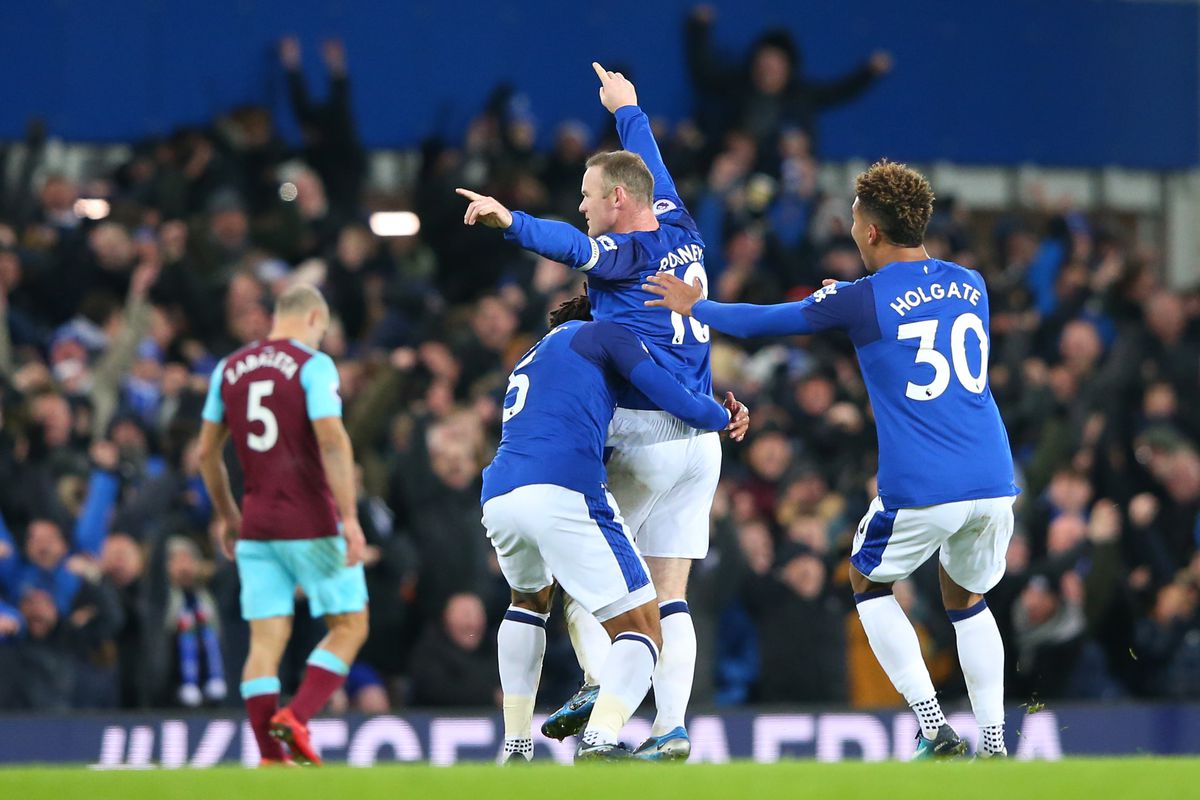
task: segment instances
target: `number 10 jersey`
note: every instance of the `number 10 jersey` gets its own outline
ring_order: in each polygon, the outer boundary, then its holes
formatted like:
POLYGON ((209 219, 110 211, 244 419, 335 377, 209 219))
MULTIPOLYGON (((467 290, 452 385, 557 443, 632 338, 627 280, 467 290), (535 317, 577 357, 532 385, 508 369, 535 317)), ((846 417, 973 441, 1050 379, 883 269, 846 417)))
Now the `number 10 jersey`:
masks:
POLYGON ((206 421, 228 425, 244 478, 242 540, 289 540, 328 537, 339 533, 336 506, 326 479, 312 420, 342 415, 338 373, 331 358, 294 340, 275 340, 250 344, 223 359, 214 370, 202 416, 206 421))

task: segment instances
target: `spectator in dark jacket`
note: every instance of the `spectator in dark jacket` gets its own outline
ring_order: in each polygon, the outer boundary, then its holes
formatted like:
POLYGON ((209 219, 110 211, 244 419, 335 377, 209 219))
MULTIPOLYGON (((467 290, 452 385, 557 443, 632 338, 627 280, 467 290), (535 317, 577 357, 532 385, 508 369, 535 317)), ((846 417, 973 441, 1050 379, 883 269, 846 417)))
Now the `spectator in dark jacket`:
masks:
POLYGON ((707 104, 708 113, 701 119, 712 144, 719 144, 728 130, 740 129, 757 140, 761 168, 773 174, 777 172, 779 135, 787 128, 798 128, 807 134, 815 151, 817 114, 825 109, 848 102, 861 94, 879 77, 890 71, 892 64, 890 54, 880 51, 850 73, 831 81, 811 80, 804 75, 802 52, 787 30, 773 30, 761 36, 755 44, 747 64, 732 63, 718 55, 711 40, 714 11, 709 5, 695 8, 687 22, 685 39, 689 71, 697 93, 707 104))
POLYGON ((826 588, 827 567, 820 557, 803 545, 790 544, 784 549, 775 570, 767 576, 749 581, 745 593, 747 607, 756 620, 762 658, 762 674, 756 698, 765 703, 810 702, 843 702, 847 699, 845 623, 846 606, 826 588))
POLYGON ((453 595, 447 602, 440 626, 430 626, 414 651, 411 667, 411 701, 414 706, 446 707, 459 706, 467 707, 492 706, 498 702, 499 686, 495 650, 487 633, 483 602, 476 594, 453 595))
POLYGON ((304 134, 305 144, 304 160, 315 169, 324 183, 331 205, 341 218, 351 217, 357 209, 366 170, 366 155, 358 138, 350 105, 349 86, 344 45, 339 40, 331 39, 323 44, 323 57, 329 72, 329 96, 324 104, 313 103, 301 68, 301 53, 299 41, 294 37, 288 37, 281 42, 281 60, 287 72, 289 92, 293 110, 304 134))

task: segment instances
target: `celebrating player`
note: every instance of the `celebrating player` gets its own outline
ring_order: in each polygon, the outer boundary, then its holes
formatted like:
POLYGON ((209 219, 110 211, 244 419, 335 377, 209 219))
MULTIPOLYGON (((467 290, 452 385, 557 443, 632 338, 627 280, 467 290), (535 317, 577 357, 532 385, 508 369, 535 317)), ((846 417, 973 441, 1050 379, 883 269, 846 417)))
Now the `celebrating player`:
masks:
POLYGON ((939 550, 941 590, 945 607, 955 629, 960 661, 981 735, 981 756, 1006 755, 1003 733, 1003 642, 983 595, 1001 579, 1013 526, 1012 506, 1017 491, 1007 434, 988 385, 989 309, 986 288, 979 273, 929 257, 922 243, 932 211, 933 191, 925 178, 905 165, 881 161, 857 177, 852 232, 870 276, 853 283, 832 283, 801 302, 764 306, 705 301, 703 289, 662 272, 644 288, 662 297, 649 305, 667 308, 735 336, 800 335, 831 329, 846 330, 855 346, 877 423, 879 447, 878 495, 860 524, 854 542, 850 575, 858 611, 873 651, 894 685, 917 714, 921 728, 918 757, 960 756, 966 747, 943 716, 913 628, 890 589, 939 550))
POLYGON ((658 406, 699 430, 731 429, 732 435, 743 435, 749 418, 731 393, 723 407, 709 395, 688 389, 654 361, 636 335, 610 321, 591 322, 587 296, 566 303, 550 316, 553 329, 517 363, 509 381, 503 412, 503 434, 496 457, 483 474, 483 519, 503 573, 512 589, 512 603, 498 632, 498 657, 504 701, 505 742, 502 760, 532 757, 531 720, 545 646, 545 632, 555 579, 583 609, 601 623, 612 642, 600 674, 599 693, 576 754, 576 760, 628 758, 632 754, 617 741, 619 732, 647 693, 662 644, 655 588, 612 496, 607 492, 603 450, 619 392, 631 384, 658 406))
POLYGON ((307 722, 342 684, 368 633, 367 594, 362 564, 364 537, 356 513, 353 452, 341 419, 338 372, 329 356, 317 350, 330 322, 325 299, 312 286, 296 285, 278 297, 270 338, 236 351, 216 365, 203 413, 200 449, 203 478, 216 511, 219 540, 227 557, 236 558, 241 584, 242 615, 250 624, 251 641, 240 690, 265 764, 289 761, 279 742, 286 743, 294 760, 319 765, 320 759, 309 739, 307 722), (304 679, 289 706, 277 711, 280 688, 277 669, 291 633, 295 587, 302 587, 314 616, 323 616, 329 632, 310 655, 304 679), (243 509, 235 504, 222 454, 231 433, 245 478, 243 509))
MULTIPOLYGON (((593 63, 600 84, 600 101, 615 116, 624 151, 597 154, 587 161, 579 210, 587 219, 588 236, 569 225, 512 212, 494 199, 460 188, 458 193, 471 200, 463 221, 503 229, 505 238, 587 274, 594 318, 619 323, 640 338, 656 360, 691 390, 707 395, 712 393, 708 326, 665 309, 649 308, 640 283, 659 270, 679 271, 686 281, 706 284, 703 241, 675 188, 630 81, 593 63)), ((695 632, 685 597, 691 562, 708 554, 710 508, 720 475, 721 451, 718 437, 683 424, 633 386, 620 390, 607 444, 614 449, 607 465, 611 491, 617 498, 657 588, 663 636, 663 654, 654 676, 656 715, 650 738, 637 749, 637 756, 647 759, 685 759, 691 750, 683 720, 691 692, 696 656, 695 632)), ((558 739, 579 732, 591 711, 598 671, 609 641, 592 617, 570 600, 566 604, 568 626, 585 674, 585 686, 544 724, 543 733, 558 739)))

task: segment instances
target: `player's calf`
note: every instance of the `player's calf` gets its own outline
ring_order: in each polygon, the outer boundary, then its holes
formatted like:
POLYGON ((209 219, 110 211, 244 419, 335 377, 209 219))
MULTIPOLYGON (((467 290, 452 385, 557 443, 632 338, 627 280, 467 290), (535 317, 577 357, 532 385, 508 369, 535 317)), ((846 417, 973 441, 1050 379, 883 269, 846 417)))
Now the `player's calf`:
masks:
POLYGON ((329 614, 325 618, 329 633, 309 656, 304 678, 295 696, 289 706, 298 721, 304 725, 323 708, 333 693, 343 685, 353 662, 367 635, 367 611, 362 611, 343 614, 329 614))
POLYGON ((499 759, 501 764, 531 760, 533 753, 531 730, 533 712, 546 644, 546 628, 553 592, 553 585, 536 592, 526 593, 512 590, 512 602, 500 626, 497 637, 498 660, 502 692, 505 731, 504 744, 499 759))
POLYGON ((1003 706, 1004 648, 997 623, 982 594, 970 591, 951 579, 944 566, 939 565, 941 588, 945 608, 955 631, 959 659, 980 733, 979 755, 985 757, 1007 755, 1004 739, 1004 710, 1003 706))
POLYGON ((282 762, 287 757, 279 742, 270 735, 270 725, 272 718, 278 711, 278 702, 280 691, 280 682, 277 676, 279 663, 291 634, 292 620, 290 616, 272 616, 249 620, 250 632, 250 648, 243 671, 243 680, 240 687, 250 725, 256 739, 262 759, 266 762, 282 762))
MULTIPOLYGON (((936 750, 939 755, 948 748, 945 728, 957 742, 958 738, 948 726, 922 655, 916 631, 893 594, 891 585, 872 581, 852 566, 850 570, 850 580, 858 613, 873 652, 896 689, 916 714, 920 725, 922 745, 930 743, 925 749, 936 750)), ((922 757, 922 750, 919 746, 918 757, 922 757)))
POLYGON ((612 638, 613 642, 601 676, 600 690, 577 755, 586 758, 612 756, 621 729, 636 710, 648 692, 662 642, 657 603, 649 602, 602 622, 612 638))

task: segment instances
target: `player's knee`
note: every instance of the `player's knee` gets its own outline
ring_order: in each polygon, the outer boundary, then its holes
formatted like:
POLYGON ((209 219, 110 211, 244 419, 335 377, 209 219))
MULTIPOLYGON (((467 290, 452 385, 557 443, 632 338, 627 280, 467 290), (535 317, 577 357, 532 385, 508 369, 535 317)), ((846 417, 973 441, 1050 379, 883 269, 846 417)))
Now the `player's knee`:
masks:
POLYGON ((872 585, 872 581, 865 576, 854 566, 850 564, 849 569, 849 580, 853 592, 858 593, 867 592, 872 585))
POLYGON ((631 615, 631 621, 635 631, 649 637, 661 651, 662 645, 662 637, 659 611, 656 603, 648 603, 636 609, 631 615))
POLYGON ((652 581, 657 591, 659 603, 672 600, 686 599, 686 593, 692 560, 675 558, 646 557, 652 581))
POLYGON ((550 614, 553 591, 553 586, 549 586, 535 593, 512 592, 512 606, 541 614, 550 614))
POLYGON ((347 642, 361 646, 366 640, 369 634, 369 618, 366 609, 360 612, 337 615, 326 620, 328 627, 347 642))

